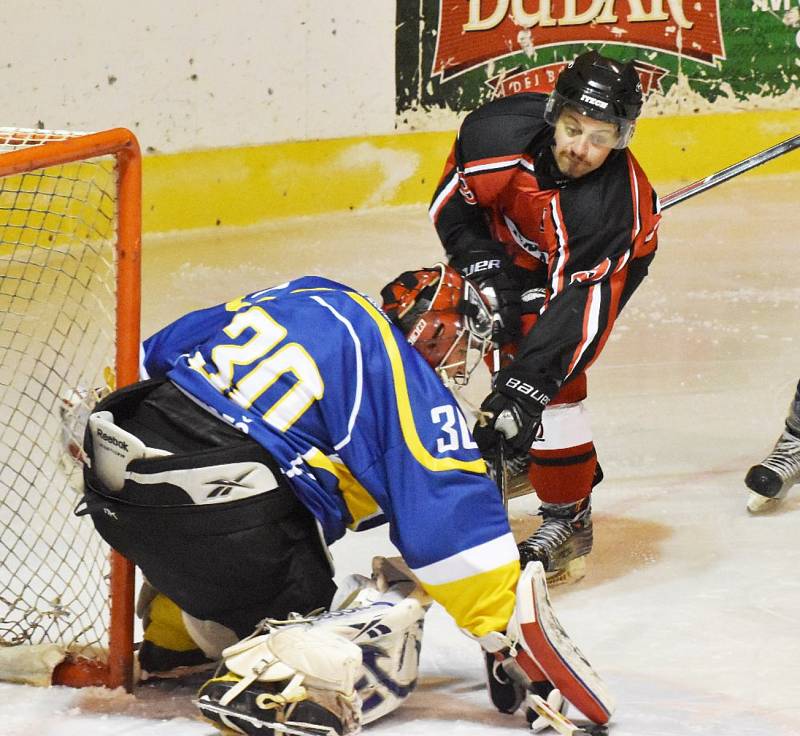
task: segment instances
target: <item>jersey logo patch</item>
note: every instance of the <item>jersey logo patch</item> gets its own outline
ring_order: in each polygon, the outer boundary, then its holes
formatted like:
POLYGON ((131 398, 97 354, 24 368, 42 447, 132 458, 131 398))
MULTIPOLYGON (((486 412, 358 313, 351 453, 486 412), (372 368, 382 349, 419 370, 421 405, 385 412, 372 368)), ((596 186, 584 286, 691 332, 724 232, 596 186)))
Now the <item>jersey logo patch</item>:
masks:
POLYGON ((508 216, 504 214, 505 223, 516 244, 518 245, 530 255, 539 260, 546 265, 548 261, 548 254, 540 250, 538 244, 534 241, 527 238, 523 235, 516 224, 508 216))

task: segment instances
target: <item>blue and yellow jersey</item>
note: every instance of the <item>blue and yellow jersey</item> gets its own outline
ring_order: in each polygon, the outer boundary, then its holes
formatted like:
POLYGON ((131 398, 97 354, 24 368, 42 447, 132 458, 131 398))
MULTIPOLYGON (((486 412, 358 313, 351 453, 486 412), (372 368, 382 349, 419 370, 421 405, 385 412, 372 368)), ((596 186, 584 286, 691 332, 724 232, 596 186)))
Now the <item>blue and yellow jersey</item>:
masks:
POLYGON ((347 528, 359 531, 388 521, 392 541, 428 591, 463 628, 478 636, 504 628, 514 607, 514 589, 519 573, 518 554, 497 489, 485 473, 485 467, 459 406, 432 369, 369 298, 341 284, 318 277, 306 277, 189 314, 153 335, 144 343, 143 376, 166 377, 230 423, 256 440, 274 456, 300 499, 318 519, 329 544, 341 537, 347 528))

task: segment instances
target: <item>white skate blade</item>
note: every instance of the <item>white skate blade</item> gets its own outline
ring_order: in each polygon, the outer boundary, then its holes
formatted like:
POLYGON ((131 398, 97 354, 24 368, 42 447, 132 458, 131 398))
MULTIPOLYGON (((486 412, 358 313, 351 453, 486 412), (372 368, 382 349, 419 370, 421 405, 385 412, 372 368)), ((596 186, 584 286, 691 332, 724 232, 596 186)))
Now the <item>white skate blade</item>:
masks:
POLYGON ((762 514, 774 510, 780 503, 785 496, 785 492, 775 497, 766 497, 751 490, 747 504, 747 510, 753 514, 762 514))
POLYGON ((561 626, 550 604, 544 570, 540 562, 530 562, 524 570, 517 587, 517 605, 515 613, 515 623, 519 630, 521 644, 538 667, 570 703, 596 724, 604 724, 608 722, 614 707, 613 700, 604 683, 561 626))

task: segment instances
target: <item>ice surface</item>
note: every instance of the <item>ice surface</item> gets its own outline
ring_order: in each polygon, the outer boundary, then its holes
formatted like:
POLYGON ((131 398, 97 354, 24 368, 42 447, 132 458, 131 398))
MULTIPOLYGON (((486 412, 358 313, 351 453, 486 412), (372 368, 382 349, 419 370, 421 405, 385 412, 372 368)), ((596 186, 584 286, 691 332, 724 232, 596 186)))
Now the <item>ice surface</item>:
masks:
MULTIPOLYGON (((596 545, 583 582, 551 591, 554 607, 568 632, 608 682, 618 702, 610 736, 789 736, 800 732, 800 489, 775 514, 757 518, 746 515, 745 471, 772 448, 800 372, 800 177, 742 177, 667 211, 660 233, 661 246, 650 276, 632 300, 590 376, 589 408, 606 479, 594 495, 596 545)), ((147 240, 144 255, 144 325, 147 333, 181 313, 305 273, 324 274, 375 294, 382 284, 403 270, 433 263, 440 253, 423 207, 287 221, 245 230, 223 230, 147 240)), ((139 689, 135 695, 0 685, 0 736, 210 736, 215 730, 196 719, 189 690, 139 689)), ((526 731, 523 717, 497 714, 487 701, 478 646, 460 633, 440 608, 433 608, 427 618, 419 688, 400 711, 365 730, 379 736, 495 736, 526 731)), ((333 547, 339 575, 367 571, 372 555, 394 552, 383 529, 349 536, 333 547)), ((513 500, 511 514, 523 521, 536 510, 533 498, 513 500)), ((480 398, 484 382, 470 387, 471 398, 480 398)))

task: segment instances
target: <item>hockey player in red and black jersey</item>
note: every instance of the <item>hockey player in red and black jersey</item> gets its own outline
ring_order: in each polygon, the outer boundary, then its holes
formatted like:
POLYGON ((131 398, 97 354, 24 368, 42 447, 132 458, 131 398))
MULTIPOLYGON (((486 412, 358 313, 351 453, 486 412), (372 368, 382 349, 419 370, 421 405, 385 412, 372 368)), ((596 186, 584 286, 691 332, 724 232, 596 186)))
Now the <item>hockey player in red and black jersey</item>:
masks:
POLYGON ((489 102, 465 117, 429 211, 452 266, 476 283, 491 302, 497 317, 503 360, 481 409, 491 419, 475 429, 474 436, 486 458, 493 458, 500 436, 510 449, 511 463, 527 469, 529 480, 541 500, 542 526, 519 546, 523 566, 532 559, 543 562, 551 583, 581 577, 592 542, 590 493, 602 477, 582 400, 587 396, 586 370, 600 354, 618 315, 645 276, 656 251, 660 204, 647 178, 628 147, 642 104, 641 82, 634 67, 589 51, 578 56, 559 76, 552 95, 523 93, 489 102))

